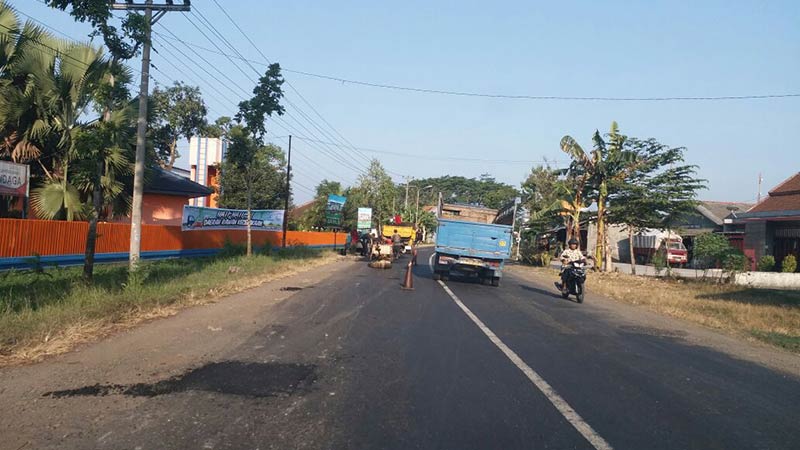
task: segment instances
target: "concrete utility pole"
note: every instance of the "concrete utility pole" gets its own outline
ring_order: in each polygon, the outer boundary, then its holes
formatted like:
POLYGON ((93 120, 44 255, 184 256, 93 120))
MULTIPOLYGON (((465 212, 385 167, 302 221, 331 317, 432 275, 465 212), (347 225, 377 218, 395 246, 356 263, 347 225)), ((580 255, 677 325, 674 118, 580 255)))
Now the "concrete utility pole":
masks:
POLYGON ((136 271, 140 257, 141 241, 141 228, 145 157, 147 122, 147 109, 149 86, 149 76, 151 41, 151 29, 154 24, 169 11, 190 11, 190 0, 184 0, 182 5, 175 5, 172 0, 167 0, 165 4, 154 4, 152 0, 146 0, 142 3, 136 3, 129 0, 124 2, 111 2, 111 8, 115 10, 144 11, 146 33, 142 53, 142 63, 139 98, 139 112, 137 122, 137 130, 131 222, 131 229, 129 253, 129 268, 131 272, 136 271), (152 11, 157 11, 154 17, 152 11))
POLYGON ((408 211, 407 210, 408 206, 408 197, 409 193, 410 181, 413 178, 409 176, 405 176, 406 182, 406 189, 404 206, 404 210, 408 211))
POLYGON ((283 224, 282 247, 285 248, 286 246, 286 240, 288 224, 290 189, 291 161, 291 155, 292 135, 289 135, 288 148, 287 168, 286 175, 286 192, 284 216, 283 224))

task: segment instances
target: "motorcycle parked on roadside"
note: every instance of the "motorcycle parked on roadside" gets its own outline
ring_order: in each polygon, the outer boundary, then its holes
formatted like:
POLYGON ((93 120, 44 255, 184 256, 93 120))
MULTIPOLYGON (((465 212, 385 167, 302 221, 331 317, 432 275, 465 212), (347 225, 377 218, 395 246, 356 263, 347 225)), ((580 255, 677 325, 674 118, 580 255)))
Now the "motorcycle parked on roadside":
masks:
POLYGON ((573 261, 567 264, 562 275, 562 283, 559 287, 562 296, 565 300, 571 295, 575 296, 578 303, 583 303, 585 291, 586 271, 586 260, 573 261))

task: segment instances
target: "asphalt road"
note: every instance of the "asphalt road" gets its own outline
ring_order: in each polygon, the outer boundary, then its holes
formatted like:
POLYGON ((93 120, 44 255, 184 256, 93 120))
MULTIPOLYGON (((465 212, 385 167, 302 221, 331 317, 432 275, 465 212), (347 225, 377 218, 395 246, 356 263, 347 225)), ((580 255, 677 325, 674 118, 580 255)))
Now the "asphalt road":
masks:
POLYGON ((165 327, 148 345, 164 344, 158 360, 185 369, 164 373, 144 368, 152 356, 121 339, 96 349, 89 348, 58 361, 0 372, 5 389, 0 392, 0 448, 218 449, 291 448, 350 449, 473 449, 560 448, 671 449, 800 449, 800 378, 692 342, 665 322, 619 320, 590 295, 584 305, 560 299, 551 288, 511 274, 497 288, 459 280, 433 282, 424 252, 415 268, 415 291, 400 290, 404 268, 400 264, 389 270, 370 269, 362 262, 343 262, 321 280, 307 279, 283 282, 284 298, 263 304, 275 291, 256 289, 240 300, 231 299, 156 323, 136 333, 157 335, 156 327, 165 327), (224 314, 225 335, 205 334, 174 349, 167 336, 224 314), (200 343, 210 348, 202 357, 189 356, 200 343), (115 363, 111 352, 130 350, 115 363))

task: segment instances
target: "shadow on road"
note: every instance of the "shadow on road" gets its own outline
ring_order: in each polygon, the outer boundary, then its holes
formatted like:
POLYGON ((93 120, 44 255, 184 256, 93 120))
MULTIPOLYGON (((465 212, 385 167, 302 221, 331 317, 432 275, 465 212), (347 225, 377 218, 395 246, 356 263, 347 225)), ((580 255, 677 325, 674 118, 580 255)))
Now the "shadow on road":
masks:
POLYGON ((188 391, 203 391, 259 398, 293 394, 298 390, 309 387, 316 381, 316 366, 312 365, 277 363, 258 363, 230 361, 226 362, 211 363, 189 371, 181 375, 150 384, 140 383, 130 385, 108 384, 104 385, 98 384, 74 389, 49 392, 42 395, 45 397, 60 398, 64 397, 122 395, 137 397, 150 397, 188 391))
POLYGON ((534 292, 543 296, 571 302, 575 303, 574 302, 571 297, 568 299, 563 299, 560 294, 555 291, 555 287, 551 290, 547 290, 536 287, 531 286, 522 284, 519 284, 519 287, 524 290, 534 292))

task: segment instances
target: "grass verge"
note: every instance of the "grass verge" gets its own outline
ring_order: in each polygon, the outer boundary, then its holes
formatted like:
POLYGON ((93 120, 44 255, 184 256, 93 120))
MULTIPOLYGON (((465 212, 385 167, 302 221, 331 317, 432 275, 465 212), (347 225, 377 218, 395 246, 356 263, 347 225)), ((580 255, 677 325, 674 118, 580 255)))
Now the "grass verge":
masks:
MULTIPOLYGON (((587 279, 587 290, 628 304, 644 306, 659 313, 701 324, 712 328, 735 332, 800 354, 800 291, 758 289, 699 280, 672 279, 635 276, 618 273, 590 273, 587 279)), ((542 275, 547 275, 553 280, 557 279, 557 270, 536 268, 532 269, 542 275)))
POLYGON ((136 281, 130 285, 126 265, 101 265, 96 267, 94 284, 89 286, 81 281, 81 267, 57 268, 40 273, 29 271, 0 273, 0 365, 37 360, 44 356, 66 352, 76 345, 153 318, 172 315, 184 306, 200 304, 259 285, 267 281, 302 271, 335 258, 334 253, 299 248, 278 251, 268 255, 256 255, 251 258, 241 256, 221 255, 216 257, 163 260, 143 263, 136 281))

